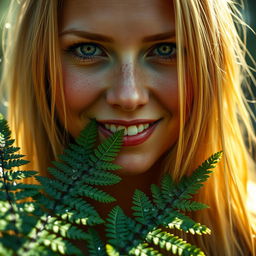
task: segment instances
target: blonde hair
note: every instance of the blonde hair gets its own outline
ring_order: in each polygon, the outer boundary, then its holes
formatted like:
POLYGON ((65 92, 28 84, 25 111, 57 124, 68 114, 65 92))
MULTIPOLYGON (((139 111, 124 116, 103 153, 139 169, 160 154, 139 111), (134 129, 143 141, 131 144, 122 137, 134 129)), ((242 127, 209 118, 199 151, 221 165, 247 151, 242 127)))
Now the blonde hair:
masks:
MULTIPOLYGON (((236 25, 244 25, 234 4, 228 0, 197 0, 189 1, 173 0, 174 4, 176 24, 176 34, 178 49, 178 67, 180 110, 180 129, 179 138, 174 148, 169 151, 164 163, 164 172, 170 172, 175 180, 179 180, 182 176, 187 175, 211 155, 219 150, 223 150, 224 155, 222 160, 203 189, 197 194, 196 199, 209 205, 210 209, 197 212, 190 215, 197 221, 211 227, 212 235, 208 237, 184 236, 191 242, 202 248, 209 255, 237 256, 242 255, 255 255, 255 243, 253 239, 252 221, 246 208, 248 174, 251 149, 247 150, 245 142, 246 137, 252 146, 256 141, 250 120, 248 104, 242 90, 242 83, 250 72, 245 60, 246 47, 239 37, 236 25), (185 100, 190 94, 189 87, 183 86, 188 83, 192 85, 193 105, 189 112, 189 119, 185 126, 187 108, 185 100)), ((40 171, 43 175, 47 175, 46 170, 47 165, 61 152, 66 143, 65 122, 63 130, 57 122, 55 107, 55 95, 57 86, 62 88, 62 80, 58 41, 58 11, 61 7, 61 1, 43 0, 45 1, 20 0, 21 4, 15 5, 13 1, 10 15, 16 17, 11 22, 13 26, 5 36, 5 62, 2 83, 9 88, 9 122, 18 144, 32 161, 32 167, 40 171)), ((63 89, 61 90, 64 116, 66 112, 63 89)))

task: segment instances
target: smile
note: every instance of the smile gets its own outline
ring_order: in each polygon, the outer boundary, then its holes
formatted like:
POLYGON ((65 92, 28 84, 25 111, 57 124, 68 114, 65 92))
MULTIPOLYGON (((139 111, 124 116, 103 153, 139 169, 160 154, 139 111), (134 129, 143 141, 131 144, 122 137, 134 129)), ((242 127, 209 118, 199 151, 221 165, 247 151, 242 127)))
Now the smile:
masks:
POLYGON ((113 133, 120 130, 124 130, 123 146, 134 146, 142 143, 146 141, 154 131, 158 124, 162 119, 154 120, 149 120, 142 119, 138 120, 127 121, 121 120, 114 120, 98 121, 99 126, 99 130, 102 135, 106 137, 110 136, 113 133))

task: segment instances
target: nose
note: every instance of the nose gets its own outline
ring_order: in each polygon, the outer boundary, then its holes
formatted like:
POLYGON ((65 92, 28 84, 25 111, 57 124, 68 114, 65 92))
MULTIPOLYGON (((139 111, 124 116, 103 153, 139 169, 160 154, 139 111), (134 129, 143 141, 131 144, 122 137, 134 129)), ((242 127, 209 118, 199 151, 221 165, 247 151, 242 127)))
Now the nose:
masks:
POLYGON ((113 77, 114 82, 108 90, 106 96, 107 103, 113 107, 118 108, 125 111, 133 111, 143 106, 147 103, 149 99, 148 92, 146 87, 143 83, 143 79, 142 74, 136 71, 136 67, 134 63, 130 62, 131 63, 125 63, 121 65, 118 72, 114 78, 113 77))

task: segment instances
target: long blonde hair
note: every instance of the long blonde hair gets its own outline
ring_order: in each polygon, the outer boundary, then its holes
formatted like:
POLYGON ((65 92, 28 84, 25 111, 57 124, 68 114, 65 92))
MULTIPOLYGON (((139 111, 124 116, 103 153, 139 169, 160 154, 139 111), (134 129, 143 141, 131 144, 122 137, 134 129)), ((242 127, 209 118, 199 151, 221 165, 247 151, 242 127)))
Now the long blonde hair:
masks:
MULTIPOLYGON (((238 34, 237 25, 244 25, 234 4, 228 0, 173 0, 174 4, 176 24, 176 34, 178 49, 178 67, 180 110, 180 131, 179 138, 175 146, 168 154, 164 162, 164 172, 170 172, 175 180, 179 180, 183 176, 188 174, 212 154, 220 150, 224 152, 223 159, 206 185, 195 198, 209 205, 210 209, 192 214, 194 219, 209 226, 212 230, 212 235, 208 237, 186 237, 190 242, 194 242, 205 251, 207 255, 225 256, 256 255, 253 238, 252 221, 246 208, 248 174, 251 150, 246 147, 245 138, 249 140, 251 147, 256 141, 250 120, 248 104, 242 90, 242 85, 250 71, 245 61, 246 48, 238 34), (193 106, 190 110, 189 121, 185 124, 187 109, 185 99, 190 93, 185 85, 188 81, 192 84, 193 106)), ((58 17, 62 1, 50 1, 20 0, 18 5, 14 0, 10 9, 10 14, 12 27, 5 33, 4 48, 4 66, 2 84, 8 88, 7 92, 9 104, 8 115, 10 125, 18 144, 32 162, 32 168, 39 170, 43 175, 47 175, 46 168, 50 161, 56 158, 66 144, 65 124, 62 130, 57 120, 55 106, 55 100, 56 88, 62 88, 62 79, 58 41, 58 17)), ((60 89, 63 103, 63 113, 65 114, 64 92, 60 89)))

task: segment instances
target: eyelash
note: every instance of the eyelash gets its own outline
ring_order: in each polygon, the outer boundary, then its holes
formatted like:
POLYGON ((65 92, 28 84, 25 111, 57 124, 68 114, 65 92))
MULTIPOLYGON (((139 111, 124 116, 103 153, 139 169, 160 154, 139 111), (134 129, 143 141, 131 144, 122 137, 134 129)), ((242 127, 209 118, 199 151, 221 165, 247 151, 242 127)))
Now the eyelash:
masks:
MULTIPOLYGON (((106 57, 107 55, 104 48, 96 43, 77 43, 68 47, 66 51, 71 54, 80 61, 88 62, 89 61, 94 61, 94 59, 98 57, 102 57, 102 56, 94 55, 88 55, 86 56, 81 54, 81 47, 84 46, 91 46, 95 47, 93 54, 98 51, 103 55, 103 57, 106 57)), ((150 48, 149 53, 149 57, 151 58, 155 56, 153 51, 158 51, 161 46, 165 46, 170 47, 170 53, 165 56, 163 55, 159 55, 159 58, 164 61, 170 61, 176 58, 176 44, 174 43, 159 43, 150 48)))

